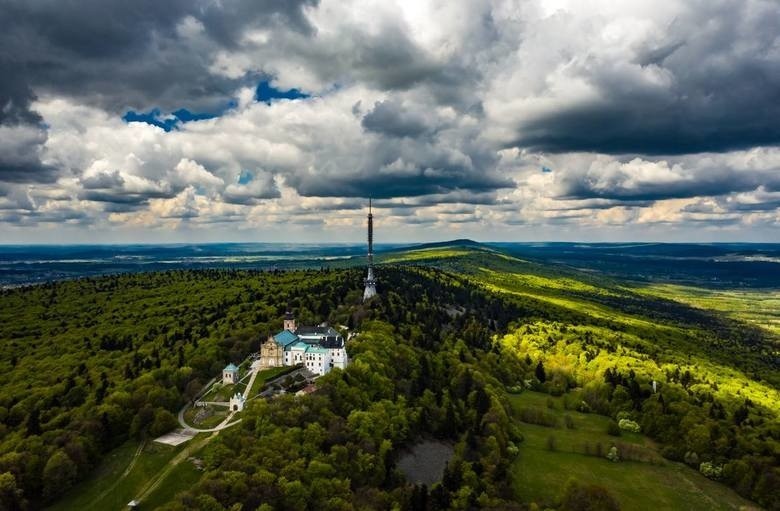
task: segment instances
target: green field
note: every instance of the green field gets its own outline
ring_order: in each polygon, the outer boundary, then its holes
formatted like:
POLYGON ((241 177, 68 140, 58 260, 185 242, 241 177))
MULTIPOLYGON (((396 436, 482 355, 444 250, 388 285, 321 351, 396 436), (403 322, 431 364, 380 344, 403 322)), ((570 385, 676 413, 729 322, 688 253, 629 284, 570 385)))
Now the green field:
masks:
POLYGON ((558 426, 554 428, 519 422, 524 439, 520 447, 520 453, 510 470, 516 496, 524 502, 535 502, 543 506, 555 504, 568 480, 572 478, 582 483, 605 486, 619 503, 622 509, 639 510, 683 509, 690 510, 730 510, 753 505, 725 486, 710 480, 684 465, 667 461, 658 455, 652 442, 643 435, 623 432, 620 437, 609 436, 606 432, 608 418, 592 414, 585 414, 563 408, 563 398, 552 398, 545 394, 527 391, 519 395, 511 395, 509 399, 515 412, 531 406, 559 418, 558 426), (605 453, 614 442, 635 444, 647 458, 647 462, 629 461, 612 462, 593 453, 596 445, 600 443, 605 453), (569 415, 573 421, 574 429, 565 428, 564 415, 569 415), (550 436, 555 438, 555 449, 551 450, 548 445, 550 436), (585 455, 585 443, 591 446, 591 455, 585 455), (552 402, 555 408, 548 408, 548 400, 552 402))
POLYGON ((258 372, 257 376, 253 384, 253 386, 248 395, 250 399, 258 395, 261 391, 263 386, 266 382, 275 378, 280 375, 290 371, 292 367, 286 366, 270 368, 258 372))
POLYGON ((152 476, 160 471, 184 446, 173 447, 150 442, 144 444, 139 452, 139 442, 129 441, 118 449, 114 450, 86 481, 75 487, 64 497, 49 509, 53 511, 64 510, 118 510, 125 509, 128 502, 137 496, 152 476))
POLYGON ((654 284, 649 286, 632 288, 632 290, 651 295, 685 303, 701 309, 706 309, 720 312, 732 318, 750 323, 765 329, 780 337, 780 291, 772 290, 717 290, 669 284, 654 284))

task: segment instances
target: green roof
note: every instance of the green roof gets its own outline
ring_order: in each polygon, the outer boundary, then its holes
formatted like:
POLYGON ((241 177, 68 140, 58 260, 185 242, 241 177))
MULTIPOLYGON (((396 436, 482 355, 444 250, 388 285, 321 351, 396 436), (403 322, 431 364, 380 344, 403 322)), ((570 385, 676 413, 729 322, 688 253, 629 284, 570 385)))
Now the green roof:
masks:
POLYGON ((328 350, 324 348, 317 346, 309 346, 307 353, 327 354, 328 350))
POLYGON ((309 345, 304 342, 300 341, 291 344, 285 347, 287 348, 284 348, 288 350, 291 349, 301 349, 305 351, 309 348, 309 345))
POLYGON ((275 342, 280 345, 284 347, 294 342, 299 340, 298 336, 288 330, 284 330, 273 336, 275 342))
POLYGON ((228 371, 233 372, 238 371, 238 367, 236 366, 232 363, 230 363, 225 367, 224 371, 228 371))

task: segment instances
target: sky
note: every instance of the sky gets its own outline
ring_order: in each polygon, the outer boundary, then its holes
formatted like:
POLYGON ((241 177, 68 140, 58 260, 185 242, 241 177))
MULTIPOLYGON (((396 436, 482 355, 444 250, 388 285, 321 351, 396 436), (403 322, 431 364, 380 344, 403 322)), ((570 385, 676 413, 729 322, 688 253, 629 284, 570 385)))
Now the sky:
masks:
POLYGON ((780 241, 780 10, 776 0, 522 1, 168 0, 0 0, 0 243, 102 243, 254 241, 350 242, 364 239, 367 198, 373 197, 377 242, 402 242, 469 238, 485 241, 780 241))

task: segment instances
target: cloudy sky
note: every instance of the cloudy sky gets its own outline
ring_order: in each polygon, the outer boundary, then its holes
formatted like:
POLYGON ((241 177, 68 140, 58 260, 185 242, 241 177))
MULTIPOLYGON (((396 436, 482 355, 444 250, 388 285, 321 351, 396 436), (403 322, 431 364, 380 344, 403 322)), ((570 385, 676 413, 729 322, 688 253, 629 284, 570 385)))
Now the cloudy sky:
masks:
POLYGON ((361 241, 367 197, 374 197, 379 241, 420 241, 468 237, 480 240, 549 240, 780 241, 780 9, 776 0, 516 1, 172 0, 0 0, 0 242, 361 241))

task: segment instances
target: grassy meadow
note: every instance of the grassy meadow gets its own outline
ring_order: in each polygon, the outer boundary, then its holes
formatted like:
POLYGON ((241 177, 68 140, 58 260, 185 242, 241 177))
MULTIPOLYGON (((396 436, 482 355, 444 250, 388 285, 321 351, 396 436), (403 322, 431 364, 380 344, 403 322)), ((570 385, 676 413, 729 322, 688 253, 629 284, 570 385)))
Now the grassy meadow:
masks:
POLYGON ((693 511, 734 510, 750 507, 751 503, 719 483, 711 481, 687 466, 665 460, 658 452, 654 442, 640 434, 624 432, 618 438, 607 434, 609 418, 565 409, 563 397, 554 397, 538 392, 526 391, 521 394, 508 396, 524 439, 520 446, 519 456, 510 468, 513 488, 522 501, 536 503, 542 507, 556 505, 562 489, 571 477, 585 484, 598 484, 607 486, 622 508, 628 510, 684 509, 693 511), (537 410, 557 419, 557 425, 553 427, 524 423, 518 417, 520 411, 529 408, 537 410), (630 444, 635 451, 632 456, 642 461, 609 461, 605 455, 613 444, 630 444), (570 428, 566 426, 568 415, 570 428))

